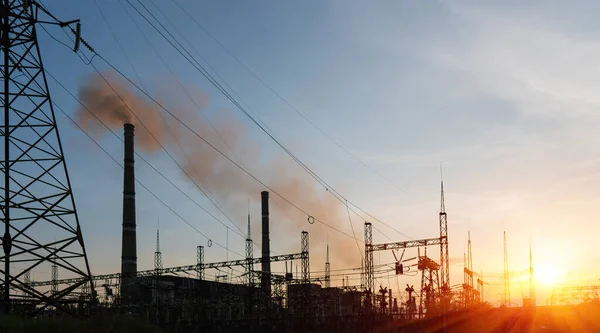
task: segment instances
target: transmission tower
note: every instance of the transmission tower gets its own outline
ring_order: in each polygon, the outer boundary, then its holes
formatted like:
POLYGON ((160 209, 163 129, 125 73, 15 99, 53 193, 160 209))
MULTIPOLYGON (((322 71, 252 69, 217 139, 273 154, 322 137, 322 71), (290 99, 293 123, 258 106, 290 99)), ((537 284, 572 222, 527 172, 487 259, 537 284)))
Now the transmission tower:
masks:
POLYGON ((444 189, 443 179, 441 182, 441 197, 439 218, 440 236, 440 267, 441 277, 442 291, 444 294, 448 294, 450 290, 449 270, 448 235, 448 230, 447 215, 445 210, 444 189))
POLYGON ((301 231, 301 252, 302 256, 301 263, 301 279, 302 283, 306 284, 310 283, 310 264, 309 257, 309 235, 307 231, 301 231))
POLYGON ((90 271, 62 147, 37 40, 36 24, 54 24, 64 27, 79 21, 61 22, 35 1, 17 0, 1 0, 2 35, 1 70, 3 84, 0 93, 3 112, 0 122, 0 135, 3 149, 0 172, 3 180, 0 186, 0 206, 4 228, 2 239, 3 254, 0 259, 4 266, 0 268, 1 285, 0 300, 5 312, 20 311, 19 306, 36 304, 36 307, 26 306, 21 309, 35 309, 34 314, 50 306, 72 313, 65 303, 73 302, 71 292, 87 282, 92 288, 90 271), (46 270, 54 266, 61 269, 63 275, 80 279, 73 283, 56 286, 56 292, 50 293, 30 287, 24 282, 25 272, 33 270, 46 270), (50 17, 51 22, 37 20, 40 12, 50 17))
POLYGON ((157 228, 156 245, 156 250, 154 254, 154 268, 156 272, 156 275, 160 275, 160 271, 163 267, 162 258, 162 254, 160 250, 160 244, 159 231, 157 228))
POLYGON ((246 243, 246 254, 247 266, 246 264, 248 284, 252 288, 254 280, 253 277, 253 242, 251 236, 251 225, 250 214, 248 214, 248 222, 247 220, 248 225, 246 243))
POLYGON ((365 250, 364 267, 364 277, 365 289, 370 292, 374 292, 374 276, 373 257, 373 253, 372 249, 373 245, 372 238, 372 224, 369 222, 365 222, 364 227, 365 250))
POLYGON ((204 264, 204 246, 197 246, 197 271, 198 279, 201 280, 205 280, 205 270, 203 266, 204 264))
POLYGON ((330 271, 329 252, 329 245, 327 244, 326 254, 325 273, 325 286, 326 288, 330 288, 331 287, 330 282, 330 277, 331 273, 330 271))

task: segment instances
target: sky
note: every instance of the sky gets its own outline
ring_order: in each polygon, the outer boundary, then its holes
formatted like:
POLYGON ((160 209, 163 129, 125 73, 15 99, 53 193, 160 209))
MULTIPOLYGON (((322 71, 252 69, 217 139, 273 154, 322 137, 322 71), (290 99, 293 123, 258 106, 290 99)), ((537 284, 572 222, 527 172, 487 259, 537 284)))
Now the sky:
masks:
MULTIPOLYGON (((81 18, 83 38, 107 60, 161 101, 215 122, 217 128, 234 129, 236 156, 228 154, 270 185, 277 186, 279 177, 302 180, 297 195, 306 209, 334 201, 336 212, 306 212, 362 241, 364 220, 374 222, 374 243, 438 237, 440 166, 442 162, 449 230, 452 285, 462 283, 462 255, 466 250, 467 231, 471 233, 474 271, 483 272, 486 299, 494 303, 500 299, 503 267, 503 230, 507 233, 510 271, 519 272, 528 268, 530 241, 535 267, 557 279, 537 278, 538 304, 544 304, 554 284, 596 284, 598 271, 588 263, 599 260, 595 250, 597 188, 600 179, 596 129, 600 119, 595 111, 600 102, 594 91, 599 86, 600 26, 593 16, 600 4, 592 1, 565 2, 399 1, 276 1, 178 1, 185 13, 171 0, 149 0, 146 5, 193 54, 214 75, 292 152, 348 200, 393 228, 346 210, 324 188, 312 179, 147 24, 124 0, 43 2, 61 20, 81 18), (188 98, 184 86, 201 100, 201 111, 188 98), (292 109, 290 105, 315 124, 318 130, 292 109)), ((206 248, 206 262, 238 258, 243 254, 247 212, 251 212, 254 240, 260 239, 260 184, 248 192, 230 188, 215 196, 237 227, 233 226, 181 171, 163 150, 140 151, 141 155, 180 189, 167 182, 142 161, 136 161, 136 177, 164 202, 207 237, 202 236, 140 186, 137 190, 138 269, 152 269, 157 225, 160 230, 164 266, 195 264, 197 245, 214 245, 206 248), (229 225, 222 226, 196 206, 186 194, 229 225)), ((122 170, 58 109, 55 111, 93 274, 119 271, 121 234, 122 170)), ((310 231, 312 275, 322 275, 326 242, 333 252, 332 270, 360 266, 362 243, 318 223, 308 225, 307 216, 281 201, 272 208, 271 248, 275 254, 300 252, 300 231, 310 231)), ((39 41, 45 69, 74 95, 95 69, 39 28, 39 41)), ((75 119, 79 104, 55 81, 48 79, 53 101, 75 119)), ((122 160, 122 144, 111 134, 91 134, 118 162, 122 160)), ((377 283, 396 290, 407 283, 418 285, 418 278, 389 275, 378 277, 377 283)), ((212 186, 227 182, 232 167, 221 158, 212 186)), ((48 27, 48 33, 66 44, 72 44, 60 28, 48 27)), ((512 301, 520 303, 519 278, 512 278, 512 301)), ((375 264, 393 262, 392 253, 375 253, 375 264)), ((92 62, 99 70, 110 70, 98 56, 92 62)), ((342 276, 334 274, 334 284, 340 285, 342 276)), ((284 265, 274 265, 275 271, 285 271, 284 265)), ((34 279, 49 279, 42 272, 34 279)), ((245 175, 241 183, 254 182, 245 175)), ((355 273, 352 284, 361 283, 355 273)), ((173 144, 166 150, 176 155, 173 144)))

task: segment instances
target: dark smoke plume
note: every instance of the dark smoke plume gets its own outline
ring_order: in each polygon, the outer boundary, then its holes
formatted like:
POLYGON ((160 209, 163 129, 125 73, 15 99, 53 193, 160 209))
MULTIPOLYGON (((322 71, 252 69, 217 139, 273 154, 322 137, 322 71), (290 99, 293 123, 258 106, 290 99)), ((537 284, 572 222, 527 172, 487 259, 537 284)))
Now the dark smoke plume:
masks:
MULTIPOLYGON (((98 120, 114 130, 119 132, 126 121, 136 125, 136 145, 146 152, 159 151, 163 145, 175 156, 187 175, 194 179, 205 191, 218 197, 231 210, 245 206, 246 198, 258 198, 263 187, 239 169, 170 116, 160 109, 150 100, 131 90, 129 84, 118 79, 114 72, 101 73, 110 82, 110 86, 97 74, 86 77, 79 90, 79 98, 88 109, 82 107, 77 110, 77 120, 81 127, 101 135, 106 128, 98 120)), ((177 98, 178 91, 170 91, 168 86, 161 89, 161 95, 169 104, 168 109, 187 125, 234 160, 241 159, 245 168, 267 184, 275 191, 313 216, 341 230, 347 231, 348 220, 344 206, 283 154, 276 154, 265 161, 265 157, 258 144, 250 138, 245 125, 230 113, 222 112, 212 121, 215 131, 202 119, 194 108, 182 106, 179 101, 188 98, 177 98)), ((280 212, 271 216, 273 240, 283 232, 298 239, 286 250, 297 253, 300 249, 299 241, 300 229, 309 231, 311 248, 311 263, 316 271, 323 267, 326 239, 329 238, 332 266, 358 267, 360 260, 355 241, 319 223, 308 224, 306 215, 300 212, 272 192, 273 212, 280 212), (293 220, 296 226, 282 225, 284 218, 293 220)), ((200 100, 201 107, 206 106, 206 95, 198 92, 191 97, 200 100)), ((362 227, 356 233, 361 240, 362 231, 362 227)))

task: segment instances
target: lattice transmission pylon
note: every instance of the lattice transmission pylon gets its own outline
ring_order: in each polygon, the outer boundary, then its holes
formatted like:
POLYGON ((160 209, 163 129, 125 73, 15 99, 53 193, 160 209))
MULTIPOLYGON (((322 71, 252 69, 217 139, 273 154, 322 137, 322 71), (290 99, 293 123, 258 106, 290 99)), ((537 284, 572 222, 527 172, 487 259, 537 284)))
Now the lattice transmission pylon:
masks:
MULTIPOLYGON (((36 27, 39 12, 45 12, 51 19, 57 20, 33 0, 1 0, 1 32, 0 73, 3 85, 0 89, 0 98, 3 113, 0 119, 0 167, 0 200, 1 216, 4 229, 2 236, 2 251, 0 258, 0 302, 5 312, 17 312, 33 314, 50 307, 73 313, 69 304, 90 300, 89 290, 93 290, 90 271, 59 135, 37 40, 36 27), (25 276, 31 273, 33 279, 38 272, 59 274, 63 277, 83 278, 79 282, 35 289, 25 282, 25 276), (74 293, 80 288, 88 290, 88 295, 74 293), (89 283, 90 288, 82 288, 84 283, 89 283)), ((67 25, 57 21, 61 26, 67 25)))

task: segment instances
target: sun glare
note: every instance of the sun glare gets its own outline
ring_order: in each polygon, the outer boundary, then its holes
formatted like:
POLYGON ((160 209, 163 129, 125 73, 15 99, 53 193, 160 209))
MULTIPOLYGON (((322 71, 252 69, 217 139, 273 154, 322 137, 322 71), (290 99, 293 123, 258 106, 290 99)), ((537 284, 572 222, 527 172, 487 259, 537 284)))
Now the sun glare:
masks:
POLYGON ((541 283, 545 285, 553 285, 559 282, 560 278, 560 273, 556 266, 542 264, 542 265, 534 267, 534 278, 541 283))

